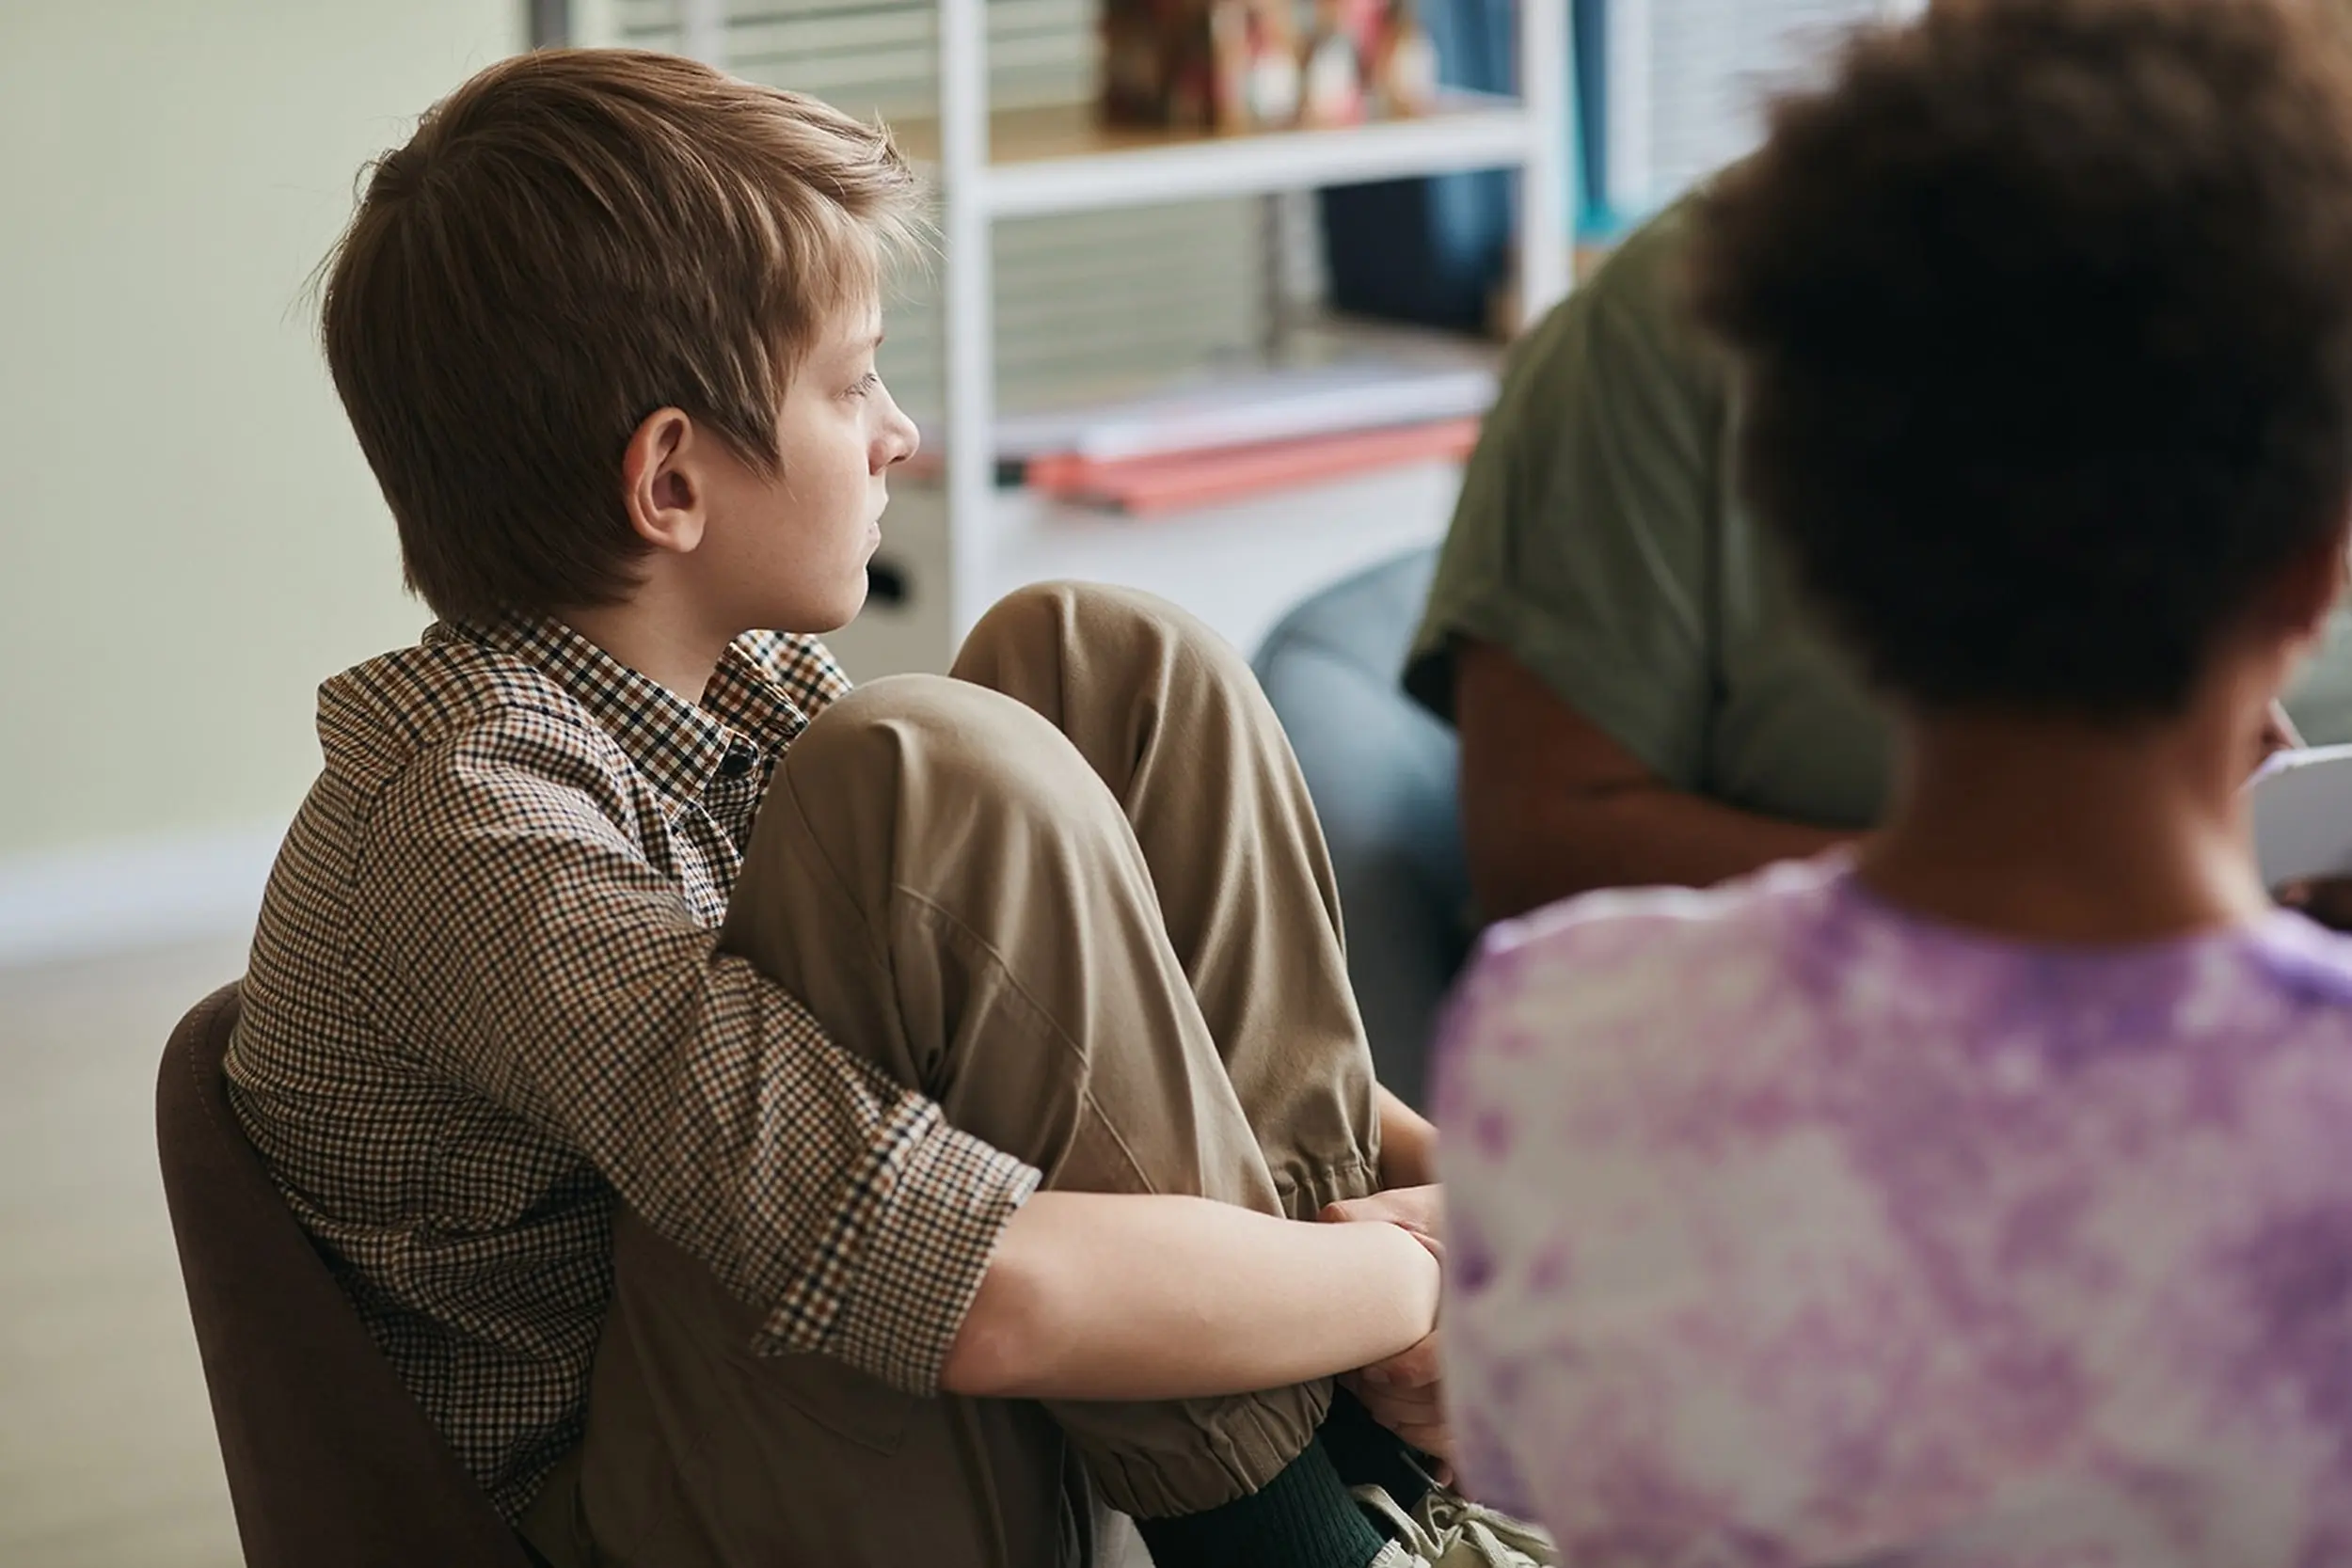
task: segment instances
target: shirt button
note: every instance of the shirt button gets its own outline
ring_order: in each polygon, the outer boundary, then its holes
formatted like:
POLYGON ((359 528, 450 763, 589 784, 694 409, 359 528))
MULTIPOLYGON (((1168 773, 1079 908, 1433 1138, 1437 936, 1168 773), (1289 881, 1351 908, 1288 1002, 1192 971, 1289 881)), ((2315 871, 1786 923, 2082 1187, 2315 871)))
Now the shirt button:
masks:
POLYGON ((718 772, 722 778, 731 780, 742 778, 752 770, 757 759, 755 752, 746 743, 739 741, 731 745, 719 764, 718 772))

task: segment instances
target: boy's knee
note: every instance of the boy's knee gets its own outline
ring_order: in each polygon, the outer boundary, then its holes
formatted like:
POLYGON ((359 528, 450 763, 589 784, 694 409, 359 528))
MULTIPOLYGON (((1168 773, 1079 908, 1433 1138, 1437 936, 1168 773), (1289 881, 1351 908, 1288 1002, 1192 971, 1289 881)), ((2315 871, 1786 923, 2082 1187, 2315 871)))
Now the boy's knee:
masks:
POLYGON ((1116 808, 1100 781, 1060 732, 1031 708, 999 692, 949 677, 909 673, 861 685, 831 705, 787 752, 784 768, 802 811, 816 816, 900 814, 911 800, 926 812, 952 812, 974 817, 1022 816, 1077 826, 1116 808))
POLYGON ((970 632, 957 661, 957 673, 995 687, 1017 686, 1016 672, 1051 670, 1065 676, 1077 671, 1136 676, 1147 671, 1173 667, 1223 683, 1255 684, 1245 659, 1232 644, 1191 613, 1160 597, 1139 590, 1095 583, 1058 581, 1031 584, 1012 591, 989 610, 970 632))

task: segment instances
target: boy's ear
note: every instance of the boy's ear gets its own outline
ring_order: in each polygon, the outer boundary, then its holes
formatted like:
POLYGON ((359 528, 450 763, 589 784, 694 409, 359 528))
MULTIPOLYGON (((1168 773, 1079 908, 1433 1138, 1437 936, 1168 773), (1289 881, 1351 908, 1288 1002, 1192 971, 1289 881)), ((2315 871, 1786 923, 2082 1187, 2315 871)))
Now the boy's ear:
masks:
POLYGON ((712 444, 699 433, 691 418, 676 407, 663 407, 647 416, 634 431, 624 451, 622 477, 625 506, 633 531, 652 548, 688 554, 699 546, 706 523, 707 478, 703 468, 712 444))

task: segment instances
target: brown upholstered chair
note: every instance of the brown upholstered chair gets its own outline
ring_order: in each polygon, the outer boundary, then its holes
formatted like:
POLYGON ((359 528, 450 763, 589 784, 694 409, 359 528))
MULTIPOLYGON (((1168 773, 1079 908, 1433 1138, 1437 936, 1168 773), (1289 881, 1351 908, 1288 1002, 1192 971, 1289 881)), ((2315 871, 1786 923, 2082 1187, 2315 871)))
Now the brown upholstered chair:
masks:
POLYGON ((234 984, 200 1003, 172 1034, 158 1083, 158 1136, 165 1186, 244 1552, 250 1568, 531 1568, 531 1557, 453 1456, 374 1345, 310 1240, 282 1201, 230 1114, 221 1065, 239 1006, 234 984))

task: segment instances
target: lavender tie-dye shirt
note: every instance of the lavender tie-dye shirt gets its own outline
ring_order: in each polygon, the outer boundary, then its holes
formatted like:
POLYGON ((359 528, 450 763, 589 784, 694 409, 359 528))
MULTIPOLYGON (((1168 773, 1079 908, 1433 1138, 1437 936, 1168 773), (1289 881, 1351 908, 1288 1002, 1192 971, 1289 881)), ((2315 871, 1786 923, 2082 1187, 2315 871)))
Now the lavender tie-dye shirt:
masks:
POLYGON ((1715 892, 1602 894, 1496 929, 1454 1006, 1438 1069, 1451 1238, 1447 1368, 1462 1469, 1472 1492, 1549 1524, 1579 1568, 1881 1563, 1959 1568, 2238 1568, 2352 1562, 2352 944, 2287 913, 2229 932, 2107 952, 2013 945, 1928 923, 1876 900, 1835 857, 1715 892))

